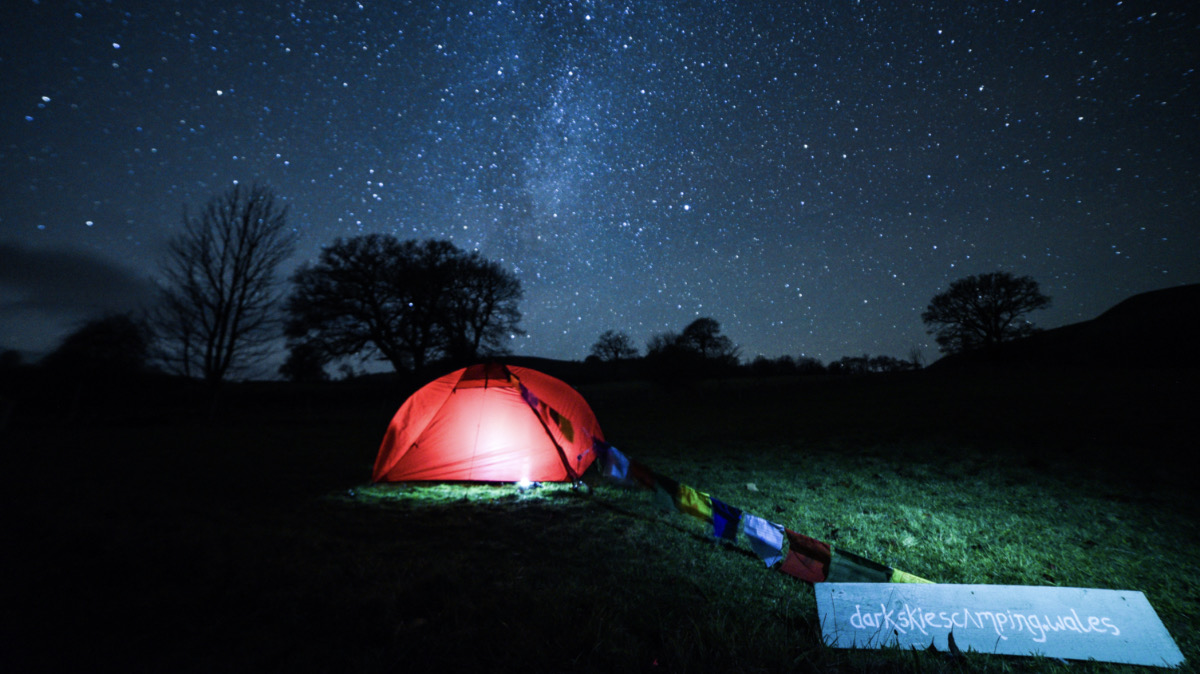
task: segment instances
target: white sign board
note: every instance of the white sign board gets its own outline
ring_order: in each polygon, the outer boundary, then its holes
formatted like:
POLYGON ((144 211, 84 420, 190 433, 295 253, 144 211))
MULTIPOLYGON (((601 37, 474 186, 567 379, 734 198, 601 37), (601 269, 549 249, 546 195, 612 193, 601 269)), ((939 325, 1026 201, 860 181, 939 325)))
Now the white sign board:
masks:
POLYGON ((1184 657, 1142 592, 1058 587, 871 583, 819 583, 814 585, 824 641, 835 648, 929 647, 948 652, 951 634, 957 650, 1013 655, 1040 655, 1048 657, 1170 667, 1184 663, 1184 657))

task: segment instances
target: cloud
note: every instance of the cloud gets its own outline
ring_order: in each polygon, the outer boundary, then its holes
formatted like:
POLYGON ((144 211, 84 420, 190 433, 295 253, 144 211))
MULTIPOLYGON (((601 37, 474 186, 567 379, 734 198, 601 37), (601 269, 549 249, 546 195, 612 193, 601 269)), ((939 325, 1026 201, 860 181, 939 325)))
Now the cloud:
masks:
POLYGON ((62 337, 82 321, 107 313, 129 311, 148 305, 154 296, 155 287, 148 275, 76 249, 31 248, 12 242, 0 242, 0 348, 15 348, 26 351, 43 352, 53 348, 62 337))

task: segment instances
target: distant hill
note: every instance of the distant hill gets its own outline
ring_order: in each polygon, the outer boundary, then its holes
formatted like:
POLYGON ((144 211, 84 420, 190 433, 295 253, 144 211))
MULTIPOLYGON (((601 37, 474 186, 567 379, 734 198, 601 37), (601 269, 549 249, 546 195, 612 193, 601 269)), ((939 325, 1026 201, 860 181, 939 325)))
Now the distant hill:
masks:
POLYGON ((1200 283, 1142 293, 1126 299, 1094 319, 1039 332, 1029 337, 1004 344, 994 348, 947 356, 935 362, 931 367, 946 368, 983 364, 1020 366, 1123 367, 1200 368, 1200 283))

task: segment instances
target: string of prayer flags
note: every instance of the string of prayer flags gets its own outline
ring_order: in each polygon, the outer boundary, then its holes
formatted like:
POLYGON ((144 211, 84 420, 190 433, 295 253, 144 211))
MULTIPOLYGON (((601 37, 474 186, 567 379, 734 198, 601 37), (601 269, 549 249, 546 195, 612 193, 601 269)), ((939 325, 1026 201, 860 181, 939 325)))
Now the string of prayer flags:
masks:
POLYGON ((890 582, 895 583, 931 583, 933 582, 905 572, 898 569, 893 569, 892 574, 890 578, 890 582))
POLYGON ((652 497, 655 503, 662 509, 666 511, 672 511, 677 509, 677 495, 679 488, 679 484, 673 480, 655 473, 649 473, 653 482, 652 488, 654 492, 652 497))
POLYGON ((831 550, 829 544, 795 532, 785 528, 784 533, 790 546, 779 571, 810 583, 824 582, 826 580, 831 559, 831 550))
MULTIPOLYGON (((509 384, 516 387, 521 397, 532 410, 544 427, 558 453, 568 477, 577 485, 581 477, 572 466, 563 448, 553 437, 546 419, 548 418, 558 427, 563 438, 569 443, 574 443, 574 429, 572 423, 564 416, 541 400, 527 387, 520 380, 512 371, 505 368, 509 384)), ((577 456, 577 461, 581 461, 586 453, 577 456)), ((593 451, 596 447, 593 439, 593 447, 586 451, 593 451)))
POLYGON ((612 479, 624 481, 629 479, 630 460, 613 446, 594 440, 593 445, 601 464, 603 476, 612 479))
POLYGON ((541 402, 533 392, 522 384, 519 380, 516 380, 515 375, 510 375, 511 380, 517 388, 523 400, 533 409, 535 413, 538 413, 541 402))
POLYGON ((680 484, 677 493, 677 504, 680 511, 706 522, 711 522, 713 515, 712 501, 709 495, 698 491, 686 485, 680 484))
POLYGON ((829 570, 826 580, 830 582, 892 582, 894 571, 889 567, 862 557, 851 552, 833 549, 829 570))
POLYGON ((740 526, 752 549, 768 568, 775 567, 781 572, 811 583, 832 582, 870 582, 925 583, 929 581, 868 559, 847 551, 835 550, 830 544, 796 532, 730 505, 708 494, 652 471, 644 465, 627 457, 612 446, 593 438, 593 448, 600 462, 603 476, 627 482, 634 481, 652 491, 654 501, 665 510, 675 510, 712 524, 714 538, 735 541, 740 526))
POLYGON ((712 508, 712 522, 715 537, 731 541, 735 541, 742 515, 742 510, 724 503, 714 497, 710 497, 712 508))
POLYGON ((752 549, 768 567, 772 567, 783 558, 782 548, 784 541, 784 527, 749 513, 743 513, 742 517, 744 533, 748 539, 752 549))
POLYGON ((552 407, 542 401, 513 374, 509 372, 509 383, 517 388, 522 398, 533 410, 535 414, 544 419, 548 419, 558 427, 563 437, 569 442, 574 442, 574 428, 570 419, 563 415, 552 407))
POLYGON ((656 489, 656 476, 647 466, 631 458, 629 468, 629 478, 644 487, 653 491, 656 489))

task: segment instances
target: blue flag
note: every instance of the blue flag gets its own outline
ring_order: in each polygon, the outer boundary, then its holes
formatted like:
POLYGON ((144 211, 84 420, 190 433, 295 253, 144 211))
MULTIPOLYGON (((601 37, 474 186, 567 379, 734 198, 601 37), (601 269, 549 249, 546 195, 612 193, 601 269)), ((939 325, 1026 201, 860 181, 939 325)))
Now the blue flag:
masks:
POLYGON ((622 454, 619 450, 611 445, 605 445, 595 444, 594 446, 603 446, 605 450, 604 454, 600 455, 603 461, 603 476, 620 480, 624 480, 628 479, 629 463, 629 459, 622 454))
POLYGON ((732 541, 735 540, 742 511, 736 507, 723 503, 715 497, 710 497, 712 508, 712 520, 714 531, 714 536, 732 541))

